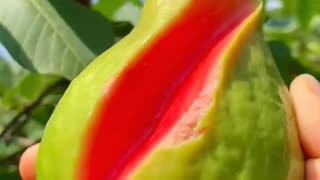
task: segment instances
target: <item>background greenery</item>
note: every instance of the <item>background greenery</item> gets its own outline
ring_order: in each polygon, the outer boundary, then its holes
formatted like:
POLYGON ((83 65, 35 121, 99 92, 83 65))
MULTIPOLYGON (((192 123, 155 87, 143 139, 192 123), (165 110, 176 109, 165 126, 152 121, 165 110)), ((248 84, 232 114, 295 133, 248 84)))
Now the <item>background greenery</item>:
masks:
MULTIPOLYGON (((0 0, 0 50, 0 179, 12 180, 19 179, 17 166, 20 155, 27 147, 39 141, 44 127, 56 104, 72 79, 98 55, 129 33, 136 24, 139 18, 143 2, 138 0, 92 0, 0 0)), ((264 29, 265 39, 268 43, 281 73, 288 85, 294 77, 302 73, 310 73, 320 79, 320 0, 269 0, 265 6, 265 18, 264 29)))

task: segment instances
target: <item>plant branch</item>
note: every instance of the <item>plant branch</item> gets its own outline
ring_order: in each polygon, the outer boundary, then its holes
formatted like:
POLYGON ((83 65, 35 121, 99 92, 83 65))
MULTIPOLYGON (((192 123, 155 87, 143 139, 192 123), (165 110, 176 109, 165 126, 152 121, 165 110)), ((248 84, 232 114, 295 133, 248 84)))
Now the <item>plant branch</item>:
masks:
POLYGON ((10 121, 1 133, 0 136, 0 140, 3 139, 8 143, 12 140, 12 136, 11 135, 15 133, 17 129, 19 129, 25 125, 31 118, 32 115, 35 110, 43 101, 46 97, 59 88, 63 87, 67 87, 69 84, 69 82, 65 80, 60 80, 49 87, 41 94, 37 100, 28 106, 27 106, 10 121))

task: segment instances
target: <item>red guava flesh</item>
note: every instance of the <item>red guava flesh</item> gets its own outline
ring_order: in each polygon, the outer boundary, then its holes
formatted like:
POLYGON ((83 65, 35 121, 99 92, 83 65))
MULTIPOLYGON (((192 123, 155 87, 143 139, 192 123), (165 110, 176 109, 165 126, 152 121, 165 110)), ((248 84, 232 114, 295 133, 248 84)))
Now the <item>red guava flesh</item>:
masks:
POLYGON ((251 0, 233 0, 227 3, 224 1, 203 0, 199 1, 193 1, 184 16, 178 20, 141 56, 128 66, 114 82, 101 103, 93 121, 93 125, 88 135, 88 139, 85 145, 85 151, 80 166, 79 179, 86 180, 122 180, 127 179, 131 172, 138 167, 140 162, 158 145, 170 146, 188 141, 198 136, 203 132, 197 132, 194 128, 205 115, 214 99, 214 92, 219 76, 219 59, 227 46, 232 40, 237 29, 245 19, 253 12, 255 5, 251 0))

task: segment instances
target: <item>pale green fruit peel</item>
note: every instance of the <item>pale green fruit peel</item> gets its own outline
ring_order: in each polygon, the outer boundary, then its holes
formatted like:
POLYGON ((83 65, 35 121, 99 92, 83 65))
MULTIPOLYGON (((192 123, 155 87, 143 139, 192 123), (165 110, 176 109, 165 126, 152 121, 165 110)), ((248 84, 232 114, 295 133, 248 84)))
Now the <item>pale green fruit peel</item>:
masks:
MULTIPOLYGON (((129 180, 192 180, 196 179, 211 180, 230 180, 234 179, 245 180, 304 180, 304 162, 297 131, 289 93, 281 78, 273 61, 272 57, 264 43, 258 25, 262 9, 260 5, 245 22, 236 34, 234 40, 229 44, 220 60, 222 64, 222 70, 218 88, 214 93, 215 100, 206 116, 198 125, 198 130, 207 129, 208 131, 196 139, 169 147, 156 147, 128 176, 129 180)), ((50 120, 45 130, 37 162, 37 180, 77 180, 77 174, 88 127, 100 98, 105 94, 112 83, 130 63, 145 51, 156 41, 159 36, 167 31, 173 23, 177 21, 193 0, 150 0, 145 6, 142 19, 136 28, 126 37, 99 57, 82 72, 72 83, 59 103, 50 120)))

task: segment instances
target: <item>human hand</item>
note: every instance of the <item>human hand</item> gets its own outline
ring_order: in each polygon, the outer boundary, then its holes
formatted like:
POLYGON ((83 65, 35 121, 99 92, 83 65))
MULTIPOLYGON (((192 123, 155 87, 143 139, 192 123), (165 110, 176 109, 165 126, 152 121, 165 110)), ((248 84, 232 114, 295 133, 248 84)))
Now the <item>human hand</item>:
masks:
MULTIPOLYGON (((297 117, 297 122, 300 135, 301 144, 305 153, 306 161, 306 174, 307 180, 320 180, 320 85, 316 79, 309 75, 301 75, 295 79, 292 83, 290 87, 290 91, 293 97, 293 102, 297 117)), ((35 145, 26 150, 21 159, 19 168, 23 180, 35 180, 35 163, 39 145, 35 145)))

